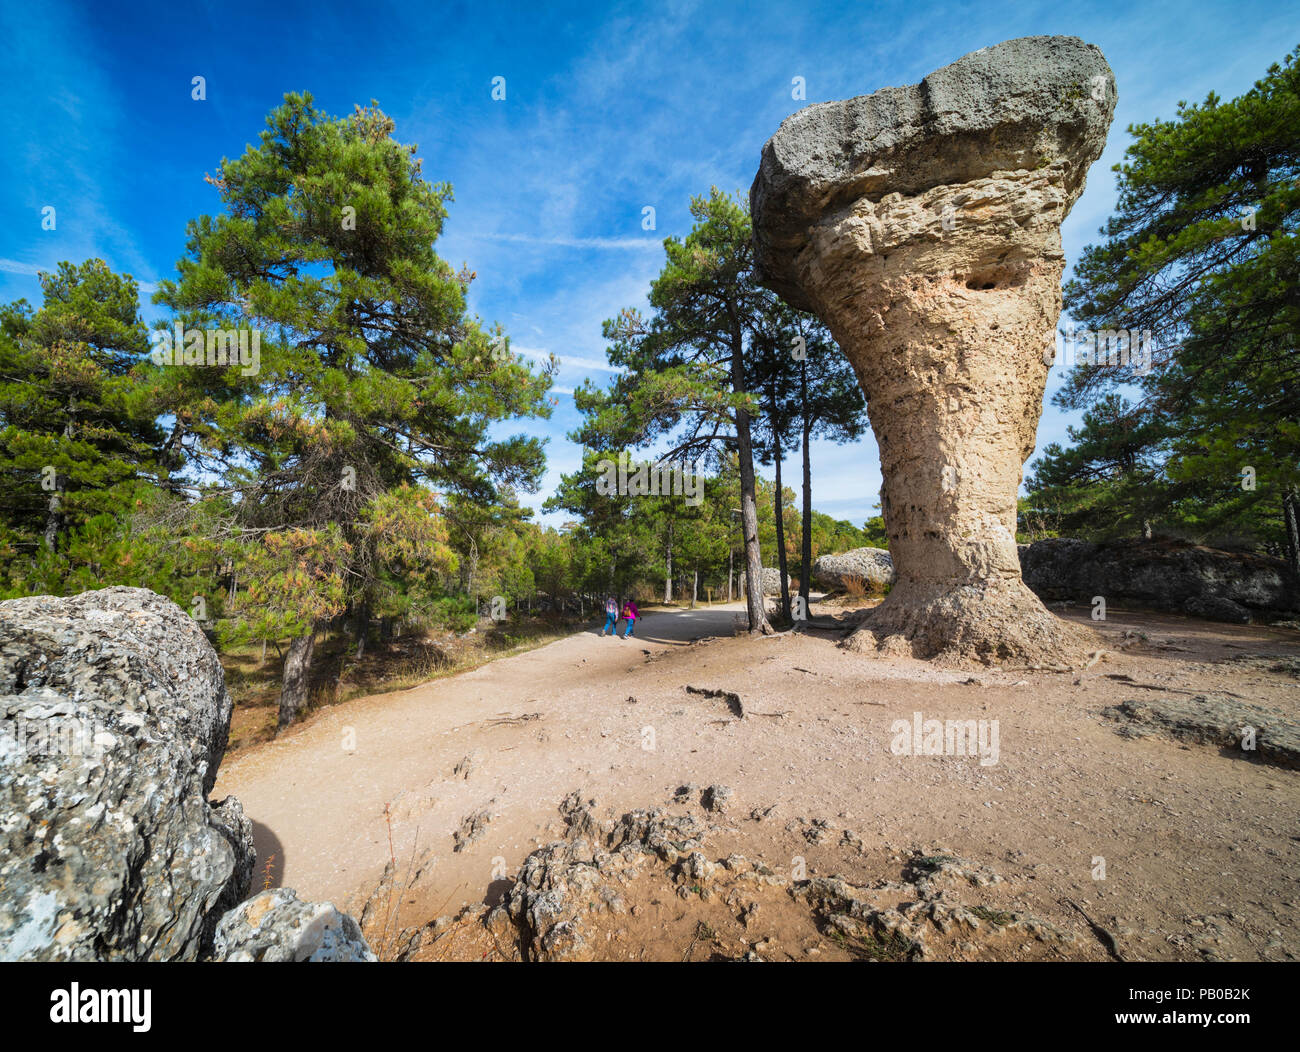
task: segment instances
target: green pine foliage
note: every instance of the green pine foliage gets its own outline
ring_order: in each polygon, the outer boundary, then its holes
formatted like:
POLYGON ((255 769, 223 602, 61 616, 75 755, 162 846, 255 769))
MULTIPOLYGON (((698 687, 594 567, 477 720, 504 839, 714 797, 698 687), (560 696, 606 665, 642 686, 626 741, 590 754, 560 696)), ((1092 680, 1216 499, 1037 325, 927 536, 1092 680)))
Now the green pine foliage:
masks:
POLYGON ((1095 330, 1150 331, 1157 348, 1150 372, 1139 376, 1120 364, 1078 365, 1057 397, 1058 405, 1087 410, 1068 447, 1050 446, 1035 464, 1025 508, 1036 529, 1088 537, 1164 533, 1215 543, 1238 543, 1286 555, 1300 571, 1300 296, 1300 52, 1292 52, 1242 96, 1226 102, 1212 92, 1202 104, 1180 103, 1175 118, 1130 126, 1133 140, 1117 169, 1120 194, 1116 212, 1101 231, 1104 241, 1088 247, 1065 290, 1065 304, 1076 321, 1095 330))
MULTIPOLYGON (((290 95, 269 117, 260 141, 237 159, 223 161, 214 182, 223 210, 192 222, 176 280, 163 282, 156 299, 176 312, 224 330, 258 333, 260 353, 256 366, 164 361, 159 370, 201 373, 175 390, 197 396, 182 412, 202 428, 192 439, 194 461, 219 479, 199 485, 195 499, 211 508, 203 517, 218 527, 202 538, 245 571, 244 601, 225 604, 231 638, 292 637, 305 668, 309 668, 312 636, 337 617, 359 611, 363 633, 370 616, 398 617, 438 608, 457 563, 436 492, 492 501, 501 485, 535 486, 545 463, 540 441, 529 437, 493 438, 494 422, 548 414, 549 369, 536 373, 510 351, 507 337, 467 315, 465 296, 472 275, 454 272, 435 252, 452 190, 424 179, 415 148, 393 140, 393 121, 372 105, 340 120, 318 112, 309 96, 290 95)), ((282 696, 281 722, 291 719, 305 698, 282 696)), ((500 587, 517 591, 523 583, 507 575, 500 587)))
POLYGON ((162 438, 151 390, 138 373, 139 362, 148 349, 148 333, 140 317, 137 286, 131 278, 116 275, 99 259, 78 265, 65 262, 40 277, 44 303, 35 312, 22 300, 0 310, 0 529, 1 588, 6 596, 39 593, 63 594, 118 583, 159 585, 168 592, 169 558, 138 543, 129 524, 163 474, 161 459, 162 438))

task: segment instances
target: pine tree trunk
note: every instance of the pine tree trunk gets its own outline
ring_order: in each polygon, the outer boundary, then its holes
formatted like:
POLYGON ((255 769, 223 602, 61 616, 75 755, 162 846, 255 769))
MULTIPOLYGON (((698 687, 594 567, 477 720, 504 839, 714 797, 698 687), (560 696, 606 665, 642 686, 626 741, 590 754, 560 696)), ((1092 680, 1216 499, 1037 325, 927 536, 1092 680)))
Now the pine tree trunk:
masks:
POLYGON ((696 605, 698 595, 699 575, 698 569, 695 569, 693 577, 691 608, 693 609, 696 605))
POLYGON ((1288 489, 1283 499, 1284 522, 1287 540, 1288 563, 1293 577, 1292 586, 1295 592, 1300 592, 1300 492, 1293 486, 1288 489))
POLYGON ((791 620, 791 609, 788 576, 788 560, 786 551, 783 518, 782 459, 779 444, 780 439, 774 427, 774 434, 778 443, 775 453, 775 496, 774 501, 776 521, 776 541, 778 552, 778 571, 780 579, 780 589, 782 616, 787 623, 791 620))
MULTIPOLYGON (((52 552, 57 550, 59 536, 63 523, 63 516, 61 510, 61 497, 66 488, 65 483, 55 471, 54 489, 49 498, 43 540, 47 549, 52 552)), ((63 429, 62 436, 65 442, 70 441, 74 433, 73 421, 76 411, 75 401, 69 403, 68 410, 70 418, 63 429)))
MULTIPOLYGON (((740 481, 742 526, 745 551, 745 597, 750 633, 770 634, 772 630, 766 618, 761 580, 762 563, 758 532, 758 521, 750 414, 745 408, 737 408, 735 415, 740 481)), ((745 390, 743 359, 743 340, 738 324, 733 330, 731 368, 733 390, 739 394, 745 390)))
POLYGON ((359 604, 355 628, 356 643, 355 656, 356 660, 360 660, 363 656, 366 648, 370 615, 370 609, 367 601, 363 600, 359 604))
POLYGON ((668 526, 667 560, 664 604, 672 602, 672 574, 673 570, 672 559, 672 543, 673 539, 672 532, 672 523, 670 519, 668 526))
POLYGON ((283 668, 282 685, 279 701, 278 729, 283 729, 291 724, 305 708, 309 699, 309 684, 316 632, 314 627, 307 635, 297 637, 291 640, 283 668))
POLYGON ((43 539, 46 548, 52 552, 56 550, 61 517, 60 512, 60 494, 57 490, 52 492, 48 500, 46 520, 43 539))
POLYGON ((802 565, 800 592, 806 613, 810 597, 810 582, 812 574, 812 505, 810 455, 809 444, 812 424, 807 392, 806 361, 801 361, 801 401, 803 408, 802 435, 802 509, 800 558, 802 565))

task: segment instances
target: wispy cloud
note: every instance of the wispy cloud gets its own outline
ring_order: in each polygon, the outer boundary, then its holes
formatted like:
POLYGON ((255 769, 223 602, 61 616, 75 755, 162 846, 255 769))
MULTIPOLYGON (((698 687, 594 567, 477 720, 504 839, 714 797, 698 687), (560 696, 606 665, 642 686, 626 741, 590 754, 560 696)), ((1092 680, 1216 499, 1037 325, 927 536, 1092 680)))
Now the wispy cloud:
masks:
MULTIPOLYGON (((316 4, 312 34, 302 36, 299 15, 274 5, 206 2, 183 11, 164 0, 140 0, 126 8, 52 0, 39 8, 0 3, 0 38, 11 43, 12 60, 0 85, 8 151, 1 167, 0 299, 27 295, 47 262, 97 257, 137 275, 166 276, 185 249, 185 220, 221 207, 204 174, 254 140, 285 90, 311 90, 324 110, 338 114, 376 97, 394 118, 399 140, 419 143, 427 177, 452 183, 456 193, 437 251, 452 264, 467 263, 478 275, 469 293, 472 310, 486 319, 502 318, 532 346, 514 349, 544 361, 549 347, 564 348, 556 394, 569 395, 585 378, 604 385, 620 371, 605 361, 602 322, 627 307, 646 309, 649 287, 663 265, 662 239, 690 230, 689 198, 710 188, 747 191, 765 141, 799 106, 912 82, 971 50, 1024 34, 1076 33, 1101 46, 1116 73, 1121 101, 1106 152, 1062 234, 1067 258, 1073 262, 1115 205, 1112 165, 1124 152, 1126 123, 1171 116, 1178 99, 1237 95, 1293 44, 1293 15, 1275 0, 1158 0, 1138 6, 1116 0, 1079 0, 1066 12, 1041 0, 1003 7, 973 20, 956 0, 812 0, 716 6, 688 0, 634 0, 576 14, 560 5, 518 5, 503 19, 463 5, 434 21, 416 0, 391 0, 368 11, 368 33, 384 47, 358 47, 353 14, 316 4), (236 40, 283 40, 275 64, 205 56, 191 45, 219 31, 236 40), (498 74, 509 78, 508 100, 493 101, 489 81, 498 74), (58 231, 41 231, 40 208, 58 207, 58 231), (191 99, 191 75, 208 76, 206 102, 191 99), (186 57, 176 63, 133 62, 138 53, 186 57), (795 75, 806 78, 807 100, 791 98, 795 75), (657 230, 642 229, 645 206, 654 207, 657 230)), ((853 446, 814 445, 815 501, 857 522, 869 515, 880 482, 875 444, 866 437, 853 446)), ((578 447, 566 437, 578 420, 570 396, 547 421, 528 422, 549 440, 547 489, 577 464, 578 447)), ((1047 406, 1039 443, 1057 439, 1074 415, 1047 406)))
POLYGON ((9 259, 0 259, 0 271, 8 273, 30 277, 37 277, 41 272, 53 268, 45 268, 9 259))
MULTIPOLYGON (((0 272, 33 278, 37 278, 43 273, 54 273, 58 268, 54 265, 36 265, 5 258, 0 258, 0 272)), ((142 294, 149 295, 156 291, 157 285, 151 282, 137 280, 138 289, 142 294)))
POLYGON ((579 249, 652 250, 659 250, 662 243, 658 240, 631 238, 591 237, 545 237, 511 234, 484 234, 462 233, 461 237, 469 241, 482 240, 579 249))
MULTIPOLYGON (((603 360, 582 357, 563 355, 554 355, 562 366, 590 370, 598 370, 608 372, 621 373, 625 371, 620 367, 614 366, 603 360)), ((511 345, 511 351, 539 360, 547 360, 552 356, 548 350, 515 345, 511 345)))

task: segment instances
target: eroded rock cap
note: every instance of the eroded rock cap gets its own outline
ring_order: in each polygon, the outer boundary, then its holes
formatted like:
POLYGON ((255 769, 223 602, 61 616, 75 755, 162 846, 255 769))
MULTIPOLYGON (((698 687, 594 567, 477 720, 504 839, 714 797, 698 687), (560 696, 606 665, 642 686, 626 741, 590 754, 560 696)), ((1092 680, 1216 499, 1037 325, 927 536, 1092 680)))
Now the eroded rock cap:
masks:
POLYGON ((1071 202, 1081 192, 1087 170, 1102 151, 1117 98, 1113 74, 1099 48, 1070 35, 1016 38, 969 54, 925 77, 920 84, 885 88, 873 94, 808 106, 787 118, 765 146, 751 193, 756 259, 761 280, 798 309, 812 308, 795 279, 793 262, 806 243, 809 226, 864 196, 877 200, 888 193, 917 194, 935 186, 965 183, 1002 171, 1032 170, 1064 161, 1064 180, 1071 202))

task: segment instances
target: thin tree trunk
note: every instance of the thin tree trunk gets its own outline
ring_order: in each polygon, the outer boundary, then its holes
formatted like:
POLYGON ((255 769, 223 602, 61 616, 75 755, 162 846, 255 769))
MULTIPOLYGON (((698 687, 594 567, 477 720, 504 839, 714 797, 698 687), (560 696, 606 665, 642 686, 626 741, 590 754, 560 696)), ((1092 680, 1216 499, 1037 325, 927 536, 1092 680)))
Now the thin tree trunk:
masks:
POLYGON ((788 561, 785 542, 783 515, 782 458, 780 446, 781 438, 777 426, 775 415, 772 420, 772 430, 774 442, 775 486, 774 504, 779 581, 782 616, 787 624, 791 619, 791 609, 788 576, 788 561))
POLYGON ((693 578, 691 606, 692 610, 696 605, 698 594, 699 574, 698 569, 694 569, 693 578))
POLYGON ((811 413, 807 393, 806 360, 800 362, 801 403, 803 408, 802 429, 802 484, 801 549, 800 556, 802 567, 799 593, 803 600, 804 611, 807 612, 810 598, 810 581, 812 574, 812 502, 809 440, 811 431, 811 413))
POLYGON ((283 668, 282 685, 279 701, 278 729, 283 729, 291 724, 305 708, 309 699, 309 681, 316 634, 316 626, 309 633, 291 640, 283 668))
POLYGON ((665 589, 664 604, 672 602, 672 578, 673 566, 672 562, 673 542, 672 522, 670 518, 668 525, 667 558, 665 589))
POLYGON ((47 508, 46 521, 43 538, 45 546, 51 552, 56 550, 61 519, 60 508, 61 503, 59 490, 55 490, 49 497, 47 508))
MULTIPOLYGON (((762 563, 758 532, 758 518, 750 414, 745 408, 736 408, 736 427, 740 480, 742 524, 745 550, 745 598, 750 632, 769 634, 773 631, 766 618, 761 580, 762 563)), ((739 394, 746 390, 742 355, 743 340, 738 324, 733 323, 731 369, 733 390, 739 394)))
POLYGON ((358 661, 363 657, 366 647, 370 614, 369 602, 364 599, 359 603, 355 628, 356 644, 355 657, 358 661))
POLYGON ((1293 588, 1300 590, 1300 492, 1292 485, 1285 494, 1283 500, 1284 523, 1286 532, 1288 560, 1293 578, 1293 588))
MULTIPOLYGON (((47 549, 52 552, 56 550, 63 523, 63 516, 61 510, 61 497, 67 485, 55 471, 54 486, 48 502, 45 528, 43 540, 47 549)), ((69 442, 75 432, 73 424, 76 411, 75 399, 68 406, 69 418, 62 432, 62 437, 65 442, 69 442)))

